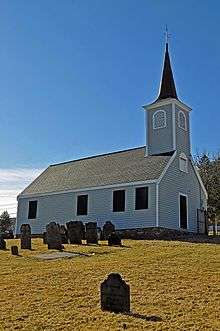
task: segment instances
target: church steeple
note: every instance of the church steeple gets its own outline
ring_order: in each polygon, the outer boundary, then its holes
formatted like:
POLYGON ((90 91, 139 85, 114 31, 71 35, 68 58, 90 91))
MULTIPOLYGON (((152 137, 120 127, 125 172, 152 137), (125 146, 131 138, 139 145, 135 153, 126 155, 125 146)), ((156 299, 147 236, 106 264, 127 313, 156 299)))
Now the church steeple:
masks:
POLYGON ((160 100, 170 98, 174 98, 178 100, 178 99, 175 86, 172 70, 170 62, 170 60, 168 48, 168 42, 166 42, 165 53, 163 70, 162 75, 160 88, 159 95, 157 99, 158 100, 160 100))

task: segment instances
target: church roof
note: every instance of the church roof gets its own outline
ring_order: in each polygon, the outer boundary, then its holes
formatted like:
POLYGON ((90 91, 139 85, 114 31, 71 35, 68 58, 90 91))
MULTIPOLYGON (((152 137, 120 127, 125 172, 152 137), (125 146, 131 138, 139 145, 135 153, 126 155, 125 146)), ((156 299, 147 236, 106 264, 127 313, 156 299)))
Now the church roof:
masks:
POLYGON ((171 157, 170 155, 145 156, 145 147, 140 147, 132 149, 76 160, 58 164, 51 165, 20 194, 20 196, 36 195, 41 194, 77 190, 82 190, 87 188, 110 185, 128 183, 158 179, 171 157))
POLYGON ((166 43, 165 55, 164 59, 164 63, 161 81, 161 84, 158 99, 156 100, 160 100, 168 98, 173 98, 178 99, 177 95, 176 90, 175 84, 172 71, 170 60, 168 48, 168 43, 166 43))

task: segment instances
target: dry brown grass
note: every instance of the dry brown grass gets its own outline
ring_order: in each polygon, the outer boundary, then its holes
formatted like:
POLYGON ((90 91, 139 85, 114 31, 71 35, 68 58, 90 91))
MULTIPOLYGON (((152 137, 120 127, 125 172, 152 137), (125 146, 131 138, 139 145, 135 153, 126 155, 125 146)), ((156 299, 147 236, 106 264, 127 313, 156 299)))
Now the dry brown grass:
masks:
MULTIPOLYGON (((99 246, 83 246, 65 245, 66 251, 97 253, 91 257, 80 257, 51 261, 38 261, 33 256, 40 252, 47 252, 47 248, 40 239, 33 239, 33 251, 21 251, 21 257, 11 256, 9 250, 0 252, 0 330, 51 330, 141 330, 220 330, 219 319, 219 289, 220 246, 212 244, 196 244, 179 242, 157 241, 124 241, 125 247, 120 248, 107 246, 103 244, 99 246), (130 285, 131 289, 131 306, 133 313, 138 314, 129 316, 101 311, 99 301, 99 286, 109 272, 119 272, 130 285), (155 316, 162 321, 146 320, 151 316, 155 316)), ((19 244, 17 240, 7 241, 7 248, 16 243, 19 244)))

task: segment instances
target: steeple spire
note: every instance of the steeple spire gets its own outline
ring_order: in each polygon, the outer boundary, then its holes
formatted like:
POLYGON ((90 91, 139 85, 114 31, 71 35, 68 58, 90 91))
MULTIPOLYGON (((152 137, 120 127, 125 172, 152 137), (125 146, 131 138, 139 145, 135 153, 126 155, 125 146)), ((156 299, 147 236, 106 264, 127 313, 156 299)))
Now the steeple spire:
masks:
POLYGON ((166 40, 165 53, 163 70, 162 75, 160 88, 159 95, 157 100, 159 100, 169 98, 173 98, 178 99, 175 86, 173 75, 171 67, 169 54, 168 47, 168 32, 166 35, 166 40))

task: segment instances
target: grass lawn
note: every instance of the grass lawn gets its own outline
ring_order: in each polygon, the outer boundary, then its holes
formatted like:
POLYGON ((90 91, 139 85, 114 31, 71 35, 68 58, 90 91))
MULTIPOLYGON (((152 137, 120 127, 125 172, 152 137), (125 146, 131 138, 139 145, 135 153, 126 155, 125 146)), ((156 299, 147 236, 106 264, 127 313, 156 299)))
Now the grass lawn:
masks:
MULTIPOLYGON (((99 246, 87 246, 65 245, 65 251, 96 253, 90 257, 80 257, 48 261, 40 261, 34 258, 36 254, 49 251, 40 238, 32 241, 33 251, 20 250, 21 257, 10 256, 10 250, 0 251, 0 330, 51 330, 139 330, 220 330, 219 318, 220 288, 220 246, 213 244, 201 244, 181 242, 155 241, 140 241, 124 240, 125 247, 108 247, 104 242, 99 246), (130 286, 131 292, 131 308, 133 313, 129 316, 101 311, 100 307, 99 288, 100 284, 110 272, 119 272, 130 286)), ((19 245, 19 240, 7 240, 7 250, 13 244, 19 245)))

